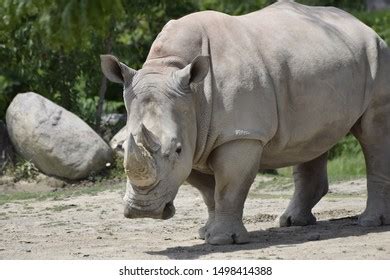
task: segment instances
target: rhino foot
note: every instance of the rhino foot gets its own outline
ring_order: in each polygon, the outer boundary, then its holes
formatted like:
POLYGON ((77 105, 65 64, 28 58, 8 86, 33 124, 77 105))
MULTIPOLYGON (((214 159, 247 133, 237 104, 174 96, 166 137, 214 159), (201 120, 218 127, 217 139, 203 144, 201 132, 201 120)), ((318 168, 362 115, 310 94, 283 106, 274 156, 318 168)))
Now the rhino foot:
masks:
POLYGON ((379 226, 384 225, 389 225, 390 223, 390 213, 385 214, 377 213, 370 213, 366 211, 359 216, 358 220, 358 224, 362 226, 369 227, 379 226))
POLYGON ((249 235, 247 231, 242 222, 230 222, 225 221, 221 222, 216 222, 206 229, 205 235, 205 239, 207 243, 214 245, 223 245, 236 243, 237 244, 248 243, 250 240, 249 235))
POLYGON ((286 211, 279 219, 279 223, 280 227, 299 226, 301 226, 312 225, 316 223, 316 219, 314 215, 310 212, 306 213, 299 213, 297 214, 293 213, 289 213, 286 211))
POLYGON ((207 221, 205 225, 198 230, 199 238, 203 240, 205 240, 206 233, 209 227, 214 223, 215 219, 215 215, 214 211, 210 211, 209 209, 209 216, 207 221))

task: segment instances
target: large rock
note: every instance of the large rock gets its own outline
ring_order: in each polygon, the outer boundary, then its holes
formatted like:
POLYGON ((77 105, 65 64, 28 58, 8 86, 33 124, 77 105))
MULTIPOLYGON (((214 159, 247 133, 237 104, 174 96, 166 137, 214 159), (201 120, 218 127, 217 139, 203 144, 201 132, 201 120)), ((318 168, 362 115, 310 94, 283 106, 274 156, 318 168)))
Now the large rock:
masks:
POLYGON ((36 93, 30 92, 28 93, 18 94, 14 99, 7 110, 6 119, 9 136, 17 152, 27 160, 31 160, 39 170, 47 174, 69 179, 79 179, 87 177, 92 172, 96 172, 104 168, 107 163, 112 161, 112 151, 108 145, 103 141, 99 135, 77 116, 36 93))

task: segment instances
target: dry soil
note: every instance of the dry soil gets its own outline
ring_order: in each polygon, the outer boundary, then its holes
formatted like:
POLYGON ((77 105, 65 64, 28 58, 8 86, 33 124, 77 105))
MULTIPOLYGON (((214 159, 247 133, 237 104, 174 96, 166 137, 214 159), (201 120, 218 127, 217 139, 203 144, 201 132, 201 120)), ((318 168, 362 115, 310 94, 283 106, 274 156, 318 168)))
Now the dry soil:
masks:
POLYGON ((258 176, 245 205, 244 220, 251 237, 251 242, 243 245, 215 246, 208 245, 197 237, 198 228, 206 221, 206 211, 200 195, 189 186, 182 186, 175 201, 176 215, 167 221, 147 219, 129 220, 122 216, 122 199, 124 183, 120 183, 123 187, 112 187, 110 182, 106 182, 107 189, 92 195, 88 193, 66 197, 44 199, 16 200, 0 205, 0 259, 390 259, 390 226, 367 228, 358 226, 356 216, 364 209, 366 200, 365 179, 333 184, 330 189, 330 193, 315 207, 314 212, 318 220, 317 225, 301 227, 277 228, 275 221, 287 205, 292 192, 291 182, 274 177, 258 176))

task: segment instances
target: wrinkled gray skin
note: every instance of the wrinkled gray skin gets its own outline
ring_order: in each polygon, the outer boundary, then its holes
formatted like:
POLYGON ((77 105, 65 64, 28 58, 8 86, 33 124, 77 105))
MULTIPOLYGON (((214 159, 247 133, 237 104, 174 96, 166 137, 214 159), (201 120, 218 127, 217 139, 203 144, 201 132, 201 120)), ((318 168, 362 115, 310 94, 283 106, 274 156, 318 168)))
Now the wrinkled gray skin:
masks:
POLYGON ((180 185, 186 180, 200 191, 208 208, 209 218, 205 227, 200 229, 200 236, 211 244, 248 243, 249 237, 242 221, 243 207, 247 194, 259 168, 278 168, 294 164, 295 193, 287 209, 280 218, 280 226, 313 224, 316 220, 310 210, 328 191, 326 164, 328 150, 349 132, 353 133, 362 145, 367 164, 368 192, 367 208, 359 219, 359 225, 376 226, 390 223, 390 51, 384 42, 369 28, 350 15, 335 8, 309 7, 295 3, 276 3, 262 10, 243 16, 235 17, 216 12, 200 12, 169 22, 155 40, 143 68, 136 72, 111 56, 102 56, 102 69, 108 79, 124 84, 124 98, 128 113, 128 138, 125 148, 125 167, 128 178, 126 197, 125 216, 130 218, 149 217, 167 219, 174 214, 173 201, 180 185))

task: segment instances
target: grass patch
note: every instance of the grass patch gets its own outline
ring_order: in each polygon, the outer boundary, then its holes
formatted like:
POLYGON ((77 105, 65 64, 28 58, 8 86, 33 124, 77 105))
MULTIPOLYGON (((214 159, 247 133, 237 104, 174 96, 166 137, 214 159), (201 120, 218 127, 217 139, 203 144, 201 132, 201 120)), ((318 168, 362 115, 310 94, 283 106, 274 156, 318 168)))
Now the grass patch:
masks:
POLYGON ((366 173, 366 169, 365 164, 364 157, 362 153, 358 153, 357 155, 353 156, 345 156, 339 157, 329 161, 328 166, 328 175, 331 182, 350 180, 365 177, 366 173))
POLYGON ((18 201, 23 200, 27 200, 37 198, 40 196, 40 193, 36 193, 20 192, 16 192, 18 193, 6 194, 0 194, 0 205, 6 204, 6 203, 18 201))
MULTIPOLYGON (((361 178, 366 176, 366 171, 364 157, 362 153, 358 153, 358 154, 354 156, 350 155, 346 155, 339 157, 333 159, 328 161, 327 170, 328 168, 328 178, 330 183, 351 180, 361 178)), ((278 169, 279 175, 283 178, 292 178, 292 167, 287 167, 278 169)))
POLYGON ((7 203, 17 203, 21 201, 34 199, 37 200, 45 200, 49 199, 56 200, 61 200, 66 198, 78 196, 83 195, 90 195, 92 196, 104 191, 111 190, 111 191, 119 189, 124 188, 124 184, 122 183, 110 184, 110 182, 105 183, 104 181, 95 184, 91 186, 75 187, 66 188, 54 191, 55 192, 19 192, 8 194, 0 194, 0 205, 3 205, 7 203))
POLYGON ((256 186, 260 189, 270 189, 274 190, 281 191, 287 190, 293 187, 293 182, 292 175, 290 174, 282 174, 278 175, 263 175, 261 176, 269 179, 267 180, 261 180, 256 182, 257 184, 256 186))

